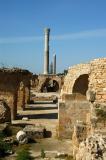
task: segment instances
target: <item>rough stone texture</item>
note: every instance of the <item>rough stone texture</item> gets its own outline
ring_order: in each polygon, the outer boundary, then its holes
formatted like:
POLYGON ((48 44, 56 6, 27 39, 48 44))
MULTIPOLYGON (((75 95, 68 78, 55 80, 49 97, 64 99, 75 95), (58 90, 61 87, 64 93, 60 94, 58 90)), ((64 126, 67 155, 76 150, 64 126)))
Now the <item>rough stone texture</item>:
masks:
POLYGON ((95 135, 90 136, 84 141, 80 143, 78 150, 76 154, 76 155, 73 156, 77 159, 75 160, 83 160, 81 159, 86 160, 98 160, 102 159, 105 160, 106 158, 106 137, 101 136, 103 135, 99 135, 93 134, 95 135))
POLYGON ((93 131, 92 127, 95 123, 96 119, 96 117, 94 114, 94 110, 90 103, 94 103, 92 102, 99 103, 106 103, 106 58, 102 58, 100 59, 96 59, 92 61, 87 64, 79 64, 70 68, 69 67, 68 73, 66 76, 64 80, 64 84, 61 91, 61 99, 59 102, 59 136, 61 136, 67 138, 68 138, 69 134, 71 136, 72 133, 70 131, 72 130, 73 132, 73 125, 75 125, 76 121, 79 120, 83 121, 83 122, 87 123, 88 127, 88 129, 91 133, 91 129, 93 131), (70 120, 70 124, 67 122, 67 118, 69 122, 70 120), (87 95, 87 99, 86 97, 86 93, 89 92, 87 95), (74 96, 77 95, 79 96, 74 96))
POLYGON ((0 100, 0 123, 9 122, 11 122, 11 114, 9 106, 4 102, 5 101, 0 100))
MULTIPOLYGON (((64 76, 50 75, 40 75, 38 77, 36 76, 33 77, 32 85, 33 84, 32 88, 37 92, 44 92, 44 88, 47 84, 48 87, 48 83, 51 82, 51 84, 54 80, 57 84, 57 90, 55 87, 56 91, 56 92, 60 92, 64 82, 64 76)), ((46 90, 45 92, 47 92, 46 90)))
POLYGON ((82 123, 84 122, 78 121, 77 122, 74 127, 73 135, 72 136, 73 150, 73 155, 75 158, 77 151, 78 153, 78 148, 80 143, 86 139, 87 135, 87 129, 85 124, 82 123))
POLYGON ((96 93, 94 91, 90 90, 89 89, 86 93, 86 97, 89 102, 94 102, 95 100, 96 93))
POLYGON ((89 88, 90 88, 96 92, 96 101, 101 102, 106 102, 106 58, 101 58, 103 59, 96 59, 92 61, 91 60, 90 67, 90 71, 91 69, 89 76, 89 88))
POLYGON ((41 138, 44 138, 44 131, 46 132, 46 129, 44 128, 44 126, 41 125, 27 125, 23 130, 27 134, 28 138, 36 138, 36 139, 41 139, 41 138), (44 129, 45 129, 45 130, 44 129))
POLYGON ((82 75, 91 73, 90 72, 90 64, 79 64, 74 66, 69 68, 68 73, 65 78, 64 80, 64 84, 62 88, 61 94, 66 93, 72 94, 73 92, 73 88, 75 81, 82 75))
POLYGON ((90 111, 90 105, 88 101, 80 99, 81 98, 80 95, 78 100, 78 95, 73 94, 73 95, 68 96, 68 101, 65 97, 66 100, 61 102, 59 102, 59 137, 66 138, 72 138, 72 134, 74 129, 74 125, 75 125, 77 121, 82 121, 86 123, 86 117, 87 115, 90 111))
POLYGON ((25 106, 26 102, 29 98, 30 95, 28 95, 29 92, 27 94, 26 90, 23 94, 23 91, 21 95, 20 90, 20 83, 23 82, 24 87, 28 89, 28 91, 30 91, 30 80, 32 75, 29 71, 16 68, 11 69, 3 68, 4 69, 0 69, 0 99, 4 99, 10 108, 11 110, 11 119, 16 119, 17 111, 17 107, 19 108, 21 106, 25 106))
POLYGON ((38 79, 38 75, 34 74, 33 75, 31 81, 31 88, 36 88, 38 86, 39 80, 38 79))
POLYGON ((96 59, 92 61, 87 64, 79 64, 69 68, 68 73, 65 78, 64 80, 64 84, 62 88, 61 95, 66 93, 68 94, 72 94, 73 92, 73 88, 76 81, 81 75, 88 74, 89 78, 88 87, 88 89, 92 90, 96 92, 96 100, 102 102, 106 102, 106 58, 99 58, 101 59, 96 59))

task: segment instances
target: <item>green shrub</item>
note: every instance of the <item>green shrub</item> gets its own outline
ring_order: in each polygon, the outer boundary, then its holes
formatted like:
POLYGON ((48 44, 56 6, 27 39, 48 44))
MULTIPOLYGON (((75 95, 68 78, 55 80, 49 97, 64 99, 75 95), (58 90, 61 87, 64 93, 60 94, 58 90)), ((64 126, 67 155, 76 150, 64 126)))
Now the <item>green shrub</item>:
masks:
POLYGON ((3 139, 5 136, 3 132, 0 132, 0 140, 4 140, 3 139))
POLYGON ((0 140, 0 157, 4 156, 9 152, 7 151, 11 151, 12 148, 10 144, 5 142, 2 140, 0 140))
POLYGON ((45 158, 46 156, 45 151, 44 153, 44 149, 41 149, 41 158, 45 158))
POLYGON ((17 151, 17 155, 16 160, 32 160, 33 159, 30 154, 29 149, 29 147, 27 146, 21 146, 18 152, 17 151))

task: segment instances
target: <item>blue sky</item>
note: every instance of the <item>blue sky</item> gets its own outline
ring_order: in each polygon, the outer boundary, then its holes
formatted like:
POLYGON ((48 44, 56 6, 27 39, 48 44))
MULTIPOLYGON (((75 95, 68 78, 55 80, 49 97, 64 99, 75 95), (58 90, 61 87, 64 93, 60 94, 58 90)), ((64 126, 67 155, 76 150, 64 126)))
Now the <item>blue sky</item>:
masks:
POLYGON ((50 41, 50 61, 52 60, 52 56, 55 51, 57 58, 57 71, 61 72, 68 67, 78 63, 84 63, 89 61, 95 58, 102 57, 106 57, 106 0, 0 0, 0 66, 15 67, 20 67, 28 69, 35 73, 43 73, 44 38, 44 28, 48 26, 51 30, 50 41))

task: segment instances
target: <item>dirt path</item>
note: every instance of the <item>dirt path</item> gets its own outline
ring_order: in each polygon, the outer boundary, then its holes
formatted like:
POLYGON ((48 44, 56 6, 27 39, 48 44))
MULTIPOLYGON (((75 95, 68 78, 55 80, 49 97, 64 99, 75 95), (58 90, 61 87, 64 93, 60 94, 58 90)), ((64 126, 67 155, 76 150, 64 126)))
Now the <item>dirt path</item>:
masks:
POLYGON ((28 105, 24 111, 20 110, 18 112, 18 116, 19 120, 16 120, 11 123, 16 124, 24 124, 22 123, 30 124, 43 125, 47 130, 52 132, 52 136, 55 137, 56 135, 56 130, 58 122, 58 109, 57 104, 49 103, 51 104, 47 103, 44 103, 40 104, 41 103, 37 104, 28 105), (27 121, 22 120, 23 117, 28 117, 29 120, 27 121))
POLYGON ((72 155, 72 142, 69 140, 59 140, 55 138, 47 138, 45 139, 39 140, 37 143, 32 145, 31 148, 31 153, 34 158, 35 156, 35 158, 40 156, 41 154, 41 150, 43 149, 46 155, 46 157, 54 157, 58 154, 56 153, 64 153, 70 155, 72 155))
POLYGON ((27 106, 25 110, 26 111, 21 111, 23 110, 18 111, 18 116, 19 120, 17 120, 13 121, 13 124, 23 124, 21 123, 30 124, 34 124, 41 125, 45 126, 46 130, 51 131, 52 135, 50 138, 47 138, 36 140, 37 143, 35 143, 31 144, 30 153, 31 151, 32 156, 36 158, 37 157, 41 155, 41 150, 44 149, 46 156, 53 157, 58 153, 66 153, 70 155, 72 154, 72 145, 71 140, 61 140, 57 139, 56 130, 58 123, 58 108, 57 104, 49 103, 50 102, 44 103, 39 102, 38 104, 32 104, 27 106), (21 119, 24 117, 28 117, 29 120, 27 121, 21 119))

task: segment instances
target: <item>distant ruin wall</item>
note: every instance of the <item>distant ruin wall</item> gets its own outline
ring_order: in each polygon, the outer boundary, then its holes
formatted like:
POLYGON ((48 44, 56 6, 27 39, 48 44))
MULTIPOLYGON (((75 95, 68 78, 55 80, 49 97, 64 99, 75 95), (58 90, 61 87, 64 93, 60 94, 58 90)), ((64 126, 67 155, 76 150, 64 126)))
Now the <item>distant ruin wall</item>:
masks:
POLYGON ((38 77, 36 76, 33 77, 32 85, 32 89, 36 92, 40 92, 38 93, 42 92, 42 88, 49 82, 54 81, 58 84, 58 87, 57 92, 60 92, 64 82, 64 76, 52 75, 45 75, 41 74, 43 75, 38 75, 38 77))

